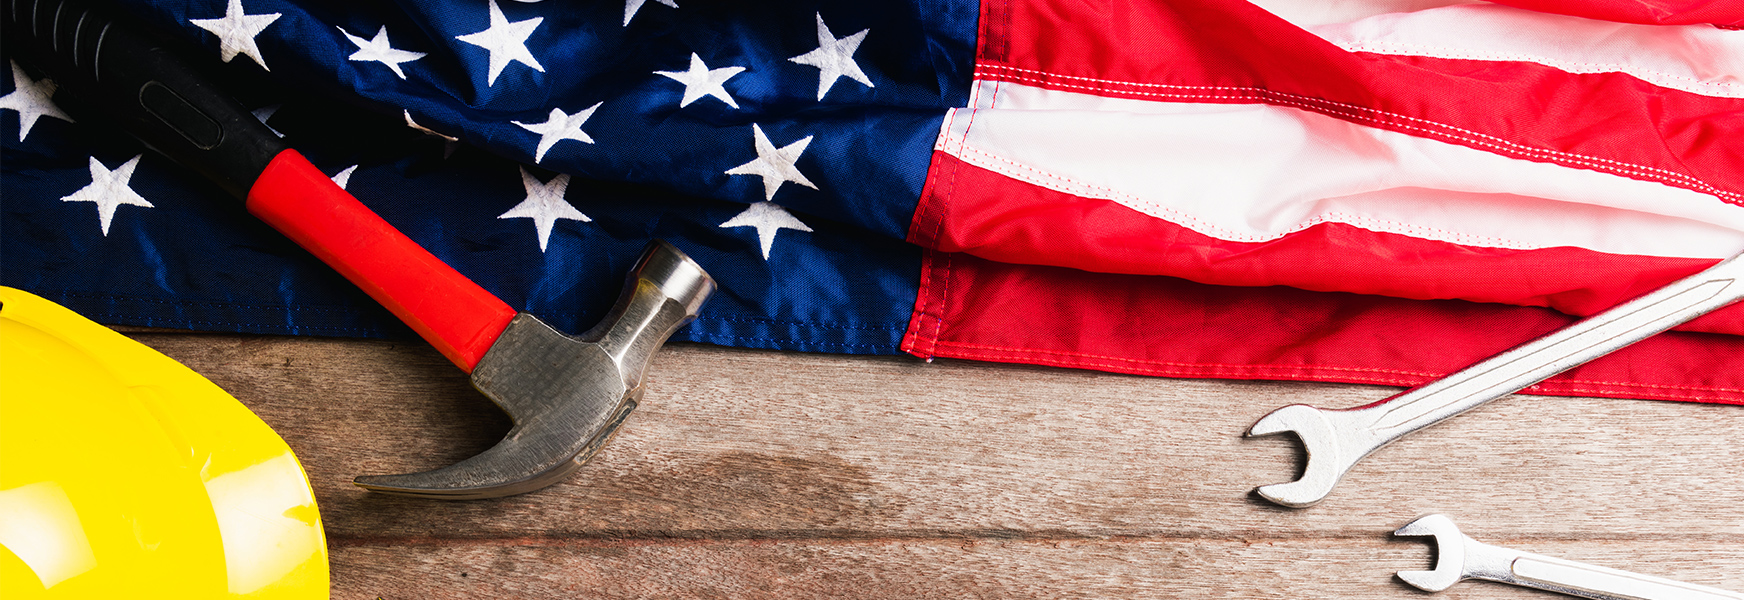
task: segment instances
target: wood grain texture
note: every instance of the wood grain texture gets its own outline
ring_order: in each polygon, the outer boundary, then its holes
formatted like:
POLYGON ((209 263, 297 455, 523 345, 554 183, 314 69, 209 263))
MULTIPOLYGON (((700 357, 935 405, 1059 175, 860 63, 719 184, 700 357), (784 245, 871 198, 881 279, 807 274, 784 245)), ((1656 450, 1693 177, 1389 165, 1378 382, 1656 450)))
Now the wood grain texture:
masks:
MULTIPOLYGON (((1365 386, 1161 379, 1023 366, 885 357, 846 357, 673 345, 657 357, 644 400, 613 442, 571 480, 537 493, 506 499, 447 503, 370 495, 348 483, 354 475, 422 470, 455 462, 491 446, 510 423, 434 351, 416 343, 137 332, 129 334, 200 371, 248 405, 287 439, 311 475, 331 543, 336 598, 493 597, 975 597, 1394 598, 1420 595, 1390 577, 1394 570, 1429 566, 1424 542, 1390 540, 1388 531, 1426 512, 1445 512, 1479 540, 1744 591, 1744 407, 1643 401, 1519 396, 1498 401, 1388 447, 1360 464, 1324 504, 1300 511, 1275 507, 1250 494, 1253 486, 1294 478, 1304 456, 1290 437, 1247 439, 1240 435, 1255 419, 1288 402, 1338 408, 1372 402, 1398 390, 1365 386)), ((1465 598, 1547 596, 1470 582, 1442 595, 1465 598)))
MULTIPOLYGON (((342 568, 338 588, 358 591, 360 597, 407 598, 907 598, 1397 598, 1428 597, 1394 578, 1395 571, 1433 568, 1425 545, 1374 539, 1233 541, 1140 539, 1037 541, 733 541, 685 544, 615 543, 555 545, 463 545, 426 548, 359 546, 337 548, 333 562, 365 568, 342 568), (378 568, 386 564, 402 565, 402 571, 378 568)), ((1744 552, 1735 546, 1657 542, 1597 547, 1575 542, 1532 543, 1535 551, 1713 586, 1744 584, 1744 576, 1714 568, 1726 561, 1744 560, 1744 552)), ((1462 583, 1438 596, 1456 598, 1555 598, 1560 596, 1495 583, 1474 581, 1462 583)))

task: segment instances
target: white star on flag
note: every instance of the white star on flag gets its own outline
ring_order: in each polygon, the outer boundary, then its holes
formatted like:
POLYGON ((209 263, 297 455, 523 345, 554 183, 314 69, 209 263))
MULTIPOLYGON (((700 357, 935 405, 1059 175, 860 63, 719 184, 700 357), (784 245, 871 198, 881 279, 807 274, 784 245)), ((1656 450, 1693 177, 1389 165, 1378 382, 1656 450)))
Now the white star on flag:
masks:
POLYGON ((813 66, 820 69, 818 100, 822 100, 827 92, 840 77, 846 76, 869 87, 875 87, 852 57, 870 29, 863 30, 844 38, 835 38, 818 13, 817 18, 817 34, 819 45, 817 49, 802 55, 790 58, 791 62, 813 66))
POLYGON ((14 91, 0 98, 0 109, 11 109, 18 112, 20 124, 19 141, 23 142, 38 119, 45 116, 52 117, 70 122, 74 121, 49 100, 58 86, 48 79, 33 81, 14 61, 11 65, 14 91))
MULTIPOLYGON (((639 10, 645 2, 645 0, 626 0, 624 20, 622 25, 627 26, 633 17, 639 10)), ((679 8, 674 0, 655 0, 660 3, 673 8, 679 8)))
POLYGON ((596 104, 573 115, 566 114, 561 109, 553 108, 544 123, 524 123, 516 121, 514 123, 526 130, 540 134, 541 138, 536 150, 535 162, 540 162, 551 147, 561 140, 574 140, 592 144, 594 140, 580 129, 603 102, 596 104))
POLYGON ((267 27, 280 17, 279 13, 249 15, 245 14, 240 0, 229 0, 224 17, 215 19, 189 19, 191 23, 216 35, 220 41, 221 59, 228 64, 238 53, 248 56, 264 69, 269 71, 254 39, 267 27))
POLYGON ((489 54, 489 71, 486 85, 494 85, 495 80, 511 61, 520 62, 542 73, 544 69, 527 48, 525 42, 530 35, 542 22, 542 16, 512 23, 508 21, 494 0, 489 0, 490 27, 485 30, 470 34, 457 36, 457 40, 485 48, 489 54))
POLYGON ((791 229, 807 232, 814 231, 774 202, 763 201, 754 203, 733 218, 719 225, 720 228, 755 227, 758 236, 763 258, 767 261, 771 254, 771 250, 776 236, 781 229, 791 229))
POLYGON ((817 190, 816 185, 809 181, 794 165, 814 137, 809 136, 781 148, 777 149, 761 130, 759 125, 753 123, 754 145, 759 158, 724 172, 729 175, 756 175, 762 178, 766 194, 766 200, 771 200, 783 183, 791 181, 817 190))
POLYGON ((704 96, 710 96, 721 100, 733 108, 739 108, 735 101, 724 89, 723 84, 732 77, 746 70, 744 67, 732 66, 710 70, 697 54, 692 53, 688 70, 683 72, 670 71, 660 71, 654 72, 682 83, 686 86, 679 107, 685 107, 704 96))
POLYGON ((65 202, 94 202, 97 206, 102 234, 106 237, 117 208, 122 204, 151 208, 155 207, 129 187, 130 180, 142 155, 137 155, 119 167, 112 171, 107 168, 93 156, 89 160, 89 168, 92 178, 92 183, 61 199, 65 202))
POLYGON ((353 173, 360 165, 352 165, 331 177, 331 179, 336 185, 342 189, 347 189, 350 177, 353 173))
POLYGON ((425 53, 407 51, 396 49, 391 46, 385 26, 382 26, 374 38, 369 40, 350 34, 342 28, 336 28, 360 49, 349 56, 349 60, 363 62, 381 62, 394 72, 403 81, 407 77, 400 67, 400 63, 414 61, 424 57, 425 53))
POLYGON ((566 219, 590 222, 591 218, 580 212, 563 198, 570 178, 567 174, 558 175, 548 182, 542 183, 522 167, 521 174, 527 195, 524 201, 497 217, 498 219, 529 218, 534 220, 542 253, 547 249, 549 237, 557 220, 566 219))

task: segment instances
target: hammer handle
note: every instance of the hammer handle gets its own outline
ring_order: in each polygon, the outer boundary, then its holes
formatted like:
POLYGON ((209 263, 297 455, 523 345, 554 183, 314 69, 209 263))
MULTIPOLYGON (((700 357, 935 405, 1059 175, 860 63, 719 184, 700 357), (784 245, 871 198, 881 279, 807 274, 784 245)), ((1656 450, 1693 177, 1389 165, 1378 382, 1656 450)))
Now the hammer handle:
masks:
POLYGON ((396 315, 455 364, 470 373, 515 316, 514 309, 418 245, 342 189, 294 150, 286 149, 273 159, 254 183, 246 198, 248 211, 281 232, 347 278, 396 315))
POLYGON ((4 0, 0 16, 5 38, 73 95, 77 106, 112 119, 153 148, 204 175, 245 202, 248 210, 331 266, 395 314, 462 369, 470 373, 517 312, 425 250, 344 191, 179 56, 168 44, 78 0, 4 0))

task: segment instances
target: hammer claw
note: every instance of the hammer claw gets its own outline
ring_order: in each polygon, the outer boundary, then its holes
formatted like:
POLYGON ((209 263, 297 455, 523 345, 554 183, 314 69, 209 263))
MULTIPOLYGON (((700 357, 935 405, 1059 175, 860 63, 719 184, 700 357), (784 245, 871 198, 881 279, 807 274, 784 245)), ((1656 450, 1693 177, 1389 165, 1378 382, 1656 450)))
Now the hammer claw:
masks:
POLYGON ((424 472, 396 475, 361 476, 354 479, 355 484, 370 491, 395 495, 454 500, 491 498, 535 491, 560 481, 581 467, 610 439, 637 404, 627 399, 599 434, 573 453, 566 449, 541 452, 530 451, 518 435, 520 428, 511 431, 504 441, 482 453, 456 464, 424 472))
POLYGON ((524 493, 552 485, 580 467, 614 434, 640 398, 647 368, 659 346, 678 328, 691 321, 716 284, 694 261, 666 242, 652 242, 628 277, 625 291, 603 321, 580 337, 564 334, 529 314, 517 314, 472 372, 472 384, 505 411, 516 424, 502 441, 483 453, 450 466, 414 474, 358 477, 354 483, 375 492, 443 499, 479 499, 524 493))

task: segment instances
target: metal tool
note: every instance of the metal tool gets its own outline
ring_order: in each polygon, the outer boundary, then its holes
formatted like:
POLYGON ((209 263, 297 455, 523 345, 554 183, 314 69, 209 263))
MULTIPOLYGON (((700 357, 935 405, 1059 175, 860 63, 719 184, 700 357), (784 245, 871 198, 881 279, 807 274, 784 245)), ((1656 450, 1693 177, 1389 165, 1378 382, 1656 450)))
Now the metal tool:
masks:
POLYGON ((691 321, 716 284, 698 265, 665 241, 652 242, 628 277, 624 291, 610 313, 592 329, 579 336, 566 335, 527 313, 517 314, 472 371, 471 383, 512 417, 515 425, 503 440, 485 452, 454 465, 416 474, 357 477, 354 483, 375 492, 450 499, 486 498, 530 492, 558 482, 584 464, 617 430, 644 392, 645 374, 657 350, 677 328, 691 321))
POLYGON ((1737 255, 1705 270, 1443 378, 1369 405, 1346 409, 1323 409, 1301 404, 1282 407, 1257 421, 1246 434, 1253 437, 1293 431, 1301 439, 1308 456, 1304 473, 1298 481, 1260 487, 1255 491, 1270 501, 1289 507, 1308 507, 1322 500, 1356 462, 1395 440, 1719 308, 1744 297, 1744 261, 1737 255))
POLYGON ((1437 549, 1436 568, 1431 571, 1399 571, 1398 577, 1414 587, 1431 592, 1440 592, 1465 579, 1482 579, 1600 600, 1744 600, 1744 594, 1524 552, 1481 543, 1463 534, 1448 516, 1432 513, 1395 530, 1395 536, 1433 536, 1437 549))
POLYGON ((615 431, 643 392, 643 375, 654 353, 671 333, 694 318, 715 285, 703 269, 670 244, 651 242, 614 309, 599 325, 580 337, 566 336, 531 316, 517 311, 419 246, 338 186, 210 82, 166 42, 133 29, 135 23, 112 17, 78 0, 5 0, 0 15, 5 40, 29 58, 19 59, 45 71, 92 116, 117 122, 154 149, 201 173, 245 202, 246 209, 340 272, 414 329, 460 368, 471 373, 474 385, 507 412, 515 424, 506 438, 485 453, 446 468, 417 474, 358 478, 355 483, 372 491, 446 499, 484 498, 527 492, 555 482, 587 460, 615 431))

